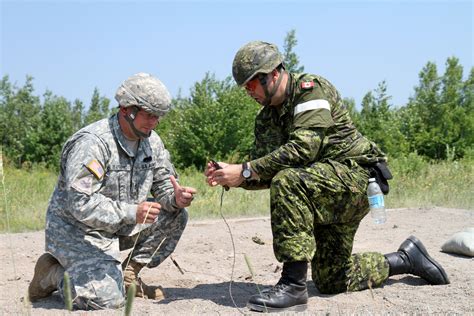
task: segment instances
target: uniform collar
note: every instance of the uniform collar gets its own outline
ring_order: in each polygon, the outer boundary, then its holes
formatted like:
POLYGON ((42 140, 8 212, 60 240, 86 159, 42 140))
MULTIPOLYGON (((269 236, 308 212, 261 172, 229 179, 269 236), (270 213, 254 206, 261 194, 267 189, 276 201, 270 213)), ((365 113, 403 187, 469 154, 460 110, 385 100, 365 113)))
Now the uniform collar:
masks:
POLYGON ((291 100, 293 99, 293 95, 295 90, 295 84, 296 80, 293 78, 294 76, 292 73, 288 72, 288 79, 287 84, 285 90, 286 97, 284 102, 278 112, 280 117, 284 116, 286 113, 290 112, 290 104, 292 104, 291 100))
MULTIPOLYGON (((126 140, 124 135, 120 127, 118 113, 110 117, 110 122, 113 135, 119 144, 122 149, 126 152, 129 157, 135 157, 135 153, 133 153, 126 144, 126 140)), ((138 149, 136 153, 138 157, 142 151, 145 157, 149 157, 152 155, 152 151, 148 137, 139 141, 138 149)))

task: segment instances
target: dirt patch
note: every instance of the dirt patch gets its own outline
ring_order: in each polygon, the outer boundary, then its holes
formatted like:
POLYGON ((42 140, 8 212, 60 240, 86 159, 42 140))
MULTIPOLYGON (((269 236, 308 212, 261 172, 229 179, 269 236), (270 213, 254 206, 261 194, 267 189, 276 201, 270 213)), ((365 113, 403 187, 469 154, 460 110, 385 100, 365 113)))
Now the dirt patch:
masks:
MULTIPOLYGON (((281 266, 273 256, 270 223, 269 218, 242 218, 228 220, 232 231, 236 250, 233 282, 229 283, 234 259, 230 235, 224 222, 220 220, 190 222, 173 256, 184 272, 182 275, 169 258, 157 268, 144 271, 142 277, 148 284, 163 285, 167 295, 165 300, 157 302, 137 298, 134 302, 133 314, 170 315, 211 314, 217 315, 258 314, 248 311, 245 306, 249 297, 257 291, 256 286, 262 287, 273 284, 280 278, 281 266), (250 260, 256 276, 252 279, 244 258, 245 253, 250 260), (253 241, 257 236, 264 244, 253 241), (232 298, 228 292, 231 284, 232 298)), ((468 227, 474 227, 474 210, 433 208, 429 209, 389 209, 387 223, 380 225, 373 224, 368 216, 364 219, 355 238, 354 252, 370 251, 391 252, 397 249, 401 242, 410 235, 415 235, 423 242, 430 253, 447 271, 452 284, 444 286, 430 286, 422 279, 408 275, 391 277, 382 288, 334 295, 321 295, 309 278, 308 285, 310 296, 307 314, 434 314, 469 314, 474 313, 473 289, 474 271, 473 259, 439 252, 441 245, 454 233, 468 227)), ((35 263, 44 248, 44 232, 0 235, 0 314, 22 314, 45 315, 64 314, 63 304, 57 294, 32 305, 26 304, 23 299, 32 276, 35 263)), ((122 311, 106 310, 85 313, 97 315, 119 315, 122 311)), ((84 315, 84 311, 76 311, 72 313, 84 315)))

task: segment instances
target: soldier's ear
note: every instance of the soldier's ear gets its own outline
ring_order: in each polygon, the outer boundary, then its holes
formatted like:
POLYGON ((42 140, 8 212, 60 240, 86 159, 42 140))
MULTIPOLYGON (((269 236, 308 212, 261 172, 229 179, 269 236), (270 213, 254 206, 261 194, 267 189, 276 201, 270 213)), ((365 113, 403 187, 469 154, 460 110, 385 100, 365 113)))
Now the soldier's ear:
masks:
POLYGON ((127 110, 128 108, 127 107, 119 106, 119 111, 121 114, 126 116, 127 114, 128 116, 128 110, 127 110))
POLYGON ((272 79, 274 80, 278 79, 279 78, 277 77, 282 75, 281 72, 279 72, 277 68, 273 70, 272 69, 271 76, 272 74, 272 79))

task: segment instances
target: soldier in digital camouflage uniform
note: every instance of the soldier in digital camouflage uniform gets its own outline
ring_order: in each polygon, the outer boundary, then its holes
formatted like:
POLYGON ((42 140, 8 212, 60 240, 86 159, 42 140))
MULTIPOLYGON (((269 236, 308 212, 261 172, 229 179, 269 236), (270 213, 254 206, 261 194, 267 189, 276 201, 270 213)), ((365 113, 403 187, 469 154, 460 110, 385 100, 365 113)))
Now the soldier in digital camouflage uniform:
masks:
POLYGON ((370 166, 386 160, 384 153, 372 142, 359 133, 353 124, 337 90, 329 81, 317 75, 289 73, 285 70, 282 57, 275 45, 255 40, 241 47, 233 61, 233 76, 239 86, 244 86, 249 95, 263 106, 256 117, 254 150, 250 161, 242 164, 219 163, 223 169, 219 169, 209 162, 205 173, 211 186, 219 184, 247 189, 257 189, 270 188, 271 204, 271 220, 274 252, 278 261, 283 262, 283 271, 280 279, 274 287, 251 297, 248 304, 249 309, 264 311, 305 310, 308 298, 306 284, 308 262, 311 262, 313 280, 320 292, 329 294, 360 290, 381 285, 390 275, 410 273, 420 276, 432 284, 448 284, 449 280, 442 267, 430 257, 421 242, 412 235, 400 246, 397 252, 384 255, 376 252, 352 254, 354 237, 360 222, 369 210, 366 193, 370 166))
POLYGON ((158 135, 153 131, 162 116, 169 111, 171 100, 168 90, 159 80, 148 74, 139 73, 125 80, 118 89, 115 97, 119 105, 119 113, 85 127, 73 135, 65 144, 62 151, 59 179, 49 204, 46 222, 46 253, 41 256, 36 264, 34 277, 29 286, 29 297, 32 302, 48 296, 57 288, 63 298, 63 275, 65 271, 69 273, 74 305, 80 309, 117 308, 123 306, 125 290, 134 281, 137 285, 137 296, 153 299, 164 298, 161 287, 145 285, 138 276, 143 267, 154 268, 164 261, 174 250, 186 225, 188 216, 185 207, 189 206, 196 190, 189 187, 181 187, 176 181, 176 174, 167 151, 158 135), (119 251, 131 248, 136 245, 122 264, 119 251), (150 193, 154 198, 147 198, 150 193))

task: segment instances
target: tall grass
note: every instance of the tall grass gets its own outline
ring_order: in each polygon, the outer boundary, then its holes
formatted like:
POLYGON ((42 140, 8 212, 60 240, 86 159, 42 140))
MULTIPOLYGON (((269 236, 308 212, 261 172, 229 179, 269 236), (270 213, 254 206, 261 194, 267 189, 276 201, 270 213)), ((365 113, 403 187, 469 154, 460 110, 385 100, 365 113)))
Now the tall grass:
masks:
MULTIPOLYGON (((6 194, 6 206, 0 206, 0 231, 4 233, 7 229, 7 219, 5 207, 7 207, 9 212, 10 228, 10 232, 30 231, 44 229, 46 210, 50 196, 54 188, 57 176, 54 172, 44 168, 33 168, 29 170, 17 169, 4 165, 4 171, 5 181, 3 183, 5 190, 0 190, 0 195, 6 194)), ((2 195, 1 200, 5 199, 2 195)))
MULTIPOLYGON (((416 154, 411 154, 404 158, 390 160, 390 167, 395 178, 390 182, 391 189, 390 193, 386 198, 386 203, 388 208, 409 207, 424 207, 441 206, 455 208, 474 209, 474 160, 468 159, 457 161, 445 161, 437 163, 429 163, 416 154)), ((5 181, 4 185, 10 218, 10 231, 15 232, 38 230, 44 228, 46 210, 49 198, 54 188, 57 177, 55 172, 42 168, 33 168, 29 170, 15 169, 9 166, 4 166, 5 181)), ((221 188, 211 188, 207 186, 203 174, 193 169, 188 169, 180 172, 180 181, 182 185, 194 187, 199 191, 189 210, 190 219, 215 218, 220 217, 219 208, 221 188)), ((232 189, 224 193, 223 206, 223 212, 226 217, 248 216, 269 215, 269 190, 255 191, 247 191, 240 189, 232 189)), ((0 232, 6 232, 6 213, 3 203, 0 207, 0 232)), ((2 196, 4 190, 0 190, 2 196)))
POLYGON ((474 160, 468 158, 458 161, 443 161, 436 163, 429 162, 414 153, 412 153, 405 157, 389 161, 390 168, 394 174, 394 178, 390 183, 390 193, 386 198, 387 208, 412 207, 427 207, 440 206, 453 208, 474 209, 474 160))

